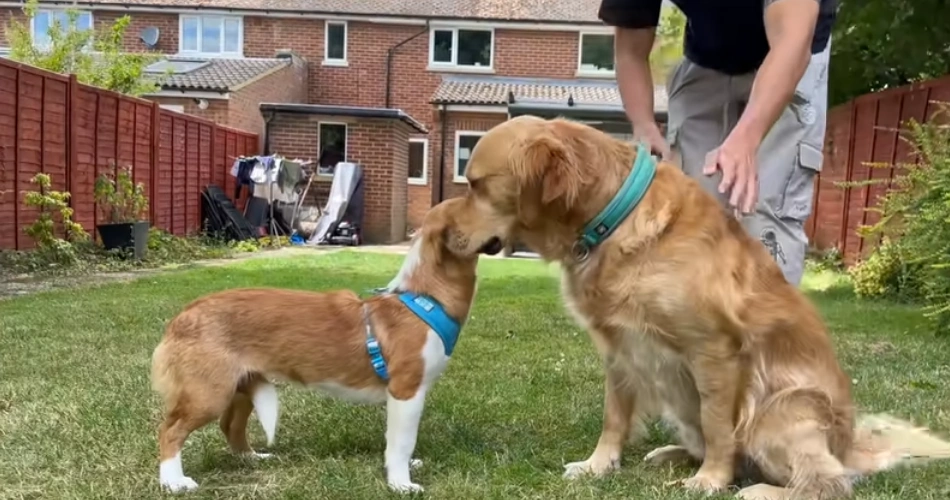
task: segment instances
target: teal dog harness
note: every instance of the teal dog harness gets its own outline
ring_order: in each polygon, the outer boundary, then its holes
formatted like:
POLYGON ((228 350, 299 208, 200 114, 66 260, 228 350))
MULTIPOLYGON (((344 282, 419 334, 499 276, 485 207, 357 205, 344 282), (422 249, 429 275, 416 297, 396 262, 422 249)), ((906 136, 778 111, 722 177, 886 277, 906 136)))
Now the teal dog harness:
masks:
MULTIPOLYGON (((409 292, 403 292, 398 295, 399 300, 412 312, 432 329, 441 338, 444 348, 444 352, 447 357, 451 356, 459 337, 461 329, 460 323, 449 315, 441 304, 433 298, 426 295, 409 292)), ((380 378, 385 381, 389 380, 387 366, 377 339, 374 334, 371 325, 367 306, 364 304, 363 310, 366 333, 366 345, 373 369, 380 378)))
POLYGON ((579 261, 587 260, 592 249, 606 240, 638 205, 642 200, 655 177, 657 165, 656 159, 650 155, 650 151, 641 143, 638 147, 635 161, 631 172, 607 207, 603 210, 586 225, 580 237, 575 242, 572 249, 573 256, 579 261))

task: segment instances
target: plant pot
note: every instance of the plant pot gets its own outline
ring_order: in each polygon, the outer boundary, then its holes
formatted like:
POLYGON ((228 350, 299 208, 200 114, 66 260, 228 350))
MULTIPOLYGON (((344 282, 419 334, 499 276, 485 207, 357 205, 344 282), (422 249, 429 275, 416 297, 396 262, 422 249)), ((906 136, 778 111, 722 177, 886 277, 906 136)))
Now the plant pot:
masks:
POLYGON ((141 260, 145 255, 147 247, 149 231, 149 221, 135 221, 137 222, 124 223, 102 224, 96 226, 103 243, 104 248, 108 250, 121 249, 125 250, 132 249, 133 257, 137 260, 141 260))

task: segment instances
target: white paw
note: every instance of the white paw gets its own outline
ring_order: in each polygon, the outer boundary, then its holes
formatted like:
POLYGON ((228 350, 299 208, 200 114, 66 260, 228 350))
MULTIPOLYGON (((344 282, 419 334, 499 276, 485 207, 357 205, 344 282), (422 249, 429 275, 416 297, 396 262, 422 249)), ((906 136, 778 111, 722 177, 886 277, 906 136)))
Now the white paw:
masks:
POLYGON ((274 455, 270 453, 263 453, 251 452, 246 455, 247 457, 255 459, 269 459, 274 457, 274 455))
POLYGON ((585 461, 569 463, 564 466, 565 470, 563 477, 567 479, 577 479, 586 476, 601 476, 619 467, 619 460, 607 460, 589 459, 585 461))
POLYGON ((424 462, 420 459, 411 459, 409 463, 409 468, 412 470, 422 467, 423 463, 424 462))
POLYGON ((410 483, 400 483, 398 484, 390 483, 389 486, 392 490, 398 493, 408 494, 415 493, 420 493, 424 491, 424 488, 420 485, 414 483, 408 482, 410 483))
POLYGON ((198 484, 192 479, 188 477, 182 476, 177 478, 166 480, 161 480, 160 483, 163 488, 173 493, 178 493, 192 491, 198 488, 198 484))

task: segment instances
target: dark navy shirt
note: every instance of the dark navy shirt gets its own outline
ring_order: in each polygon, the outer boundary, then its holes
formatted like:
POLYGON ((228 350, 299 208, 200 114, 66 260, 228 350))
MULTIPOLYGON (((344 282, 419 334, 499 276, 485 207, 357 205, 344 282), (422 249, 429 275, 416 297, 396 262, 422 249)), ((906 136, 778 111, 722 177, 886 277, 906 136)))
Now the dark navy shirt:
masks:
MULTIPOLYGON (((698 65, 732 75, 747 73, 756 70, 764 59, 769 49, 764 23, 764 6, 771 2, 767 0, 671 0, 687 17, 684 52, 685 56, 698 65)), ((657 27, 659 20, 662 0, 602 0, 598 16, 608 25, 625 28, 642 28, 657 27)), ((812 53, 819 53, 827 46, 836 14, 837 0, 814 0, 820 2, 820 9, 812 44, 812 53)))

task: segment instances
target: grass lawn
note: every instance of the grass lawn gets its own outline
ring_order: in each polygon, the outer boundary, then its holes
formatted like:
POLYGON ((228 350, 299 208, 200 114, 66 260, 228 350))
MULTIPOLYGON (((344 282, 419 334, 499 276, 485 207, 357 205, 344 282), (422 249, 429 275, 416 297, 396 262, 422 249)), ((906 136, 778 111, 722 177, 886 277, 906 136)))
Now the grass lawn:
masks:
MULTIPOLYGON (((53 292, 0 302, 0 498, 89 499, 159 499, 156 429, 160 416, 159 399, 150 391, 149 359, 166 323, 187 302, 209 292, 239 286, 274 286, 314 290, 349 287, 358 291, 386 284, 401 264, 402 256, 346 252, 327 255, 247 261, 228 266, 190 270, 148 277, 135 282, 53 292)), ((603 391, 601 367, 589 338, 565 314, 558 298, 556 271, 537 261, 485 259, 481 265, 479 295, 450 367, 431 393, 421 426, 416 455, 426 463, 414 476, 431 498, 473 499, 504 498, 585 498, 684 499, 691 497, 663 483, 691 474, 690 470, 643 467, 641 457, 654 446, 668 443, 669 436, 657 428, 642 442, 628 447, 622 469, 608 478, 568 482, 561 479, 562 463, 587 458, 600 434, 603 391)), ((202 486, 187 498, 372 499, 390 497, 382 473, 385 415, 383 407, 347 405, 298 388, 281 392, 281 415, 272 460, 260 462, 232 457, 216 424, 193 434, 183 453, 185 472, 202 486)), ((947 433, 950 426, 950 342, 930 337, 916 311, 906 306, 855 302, 834 275, 811 273, 805 285, 833 330, 841 359, 855 381, 856 399, 864 410, 891 413, 947 433)), ((857 488, 857 499, 944 499, 950 496, 950 462, 877 475, 857 488)), ((252 444, 264 445, 263 433, 254 419, 250 427, 252 444)))

